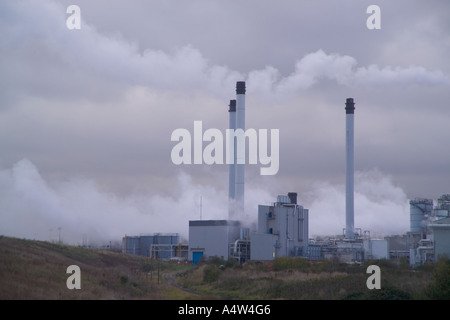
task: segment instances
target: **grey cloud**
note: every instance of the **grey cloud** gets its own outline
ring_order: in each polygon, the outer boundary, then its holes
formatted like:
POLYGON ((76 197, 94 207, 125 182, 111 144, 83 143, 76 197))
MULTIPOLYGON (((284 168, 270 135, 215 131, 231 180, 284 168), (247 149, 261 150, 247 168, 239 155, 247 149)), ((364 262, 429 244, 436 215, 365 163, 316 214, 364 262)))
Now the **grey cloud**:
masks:
MULTIPOLYGON (((443 0, 435 7, 420 1, 379 1, 382 11, 382 30, 370 32, 365 26, 367 1, 292 2, 254 1, 197 1, 175 5, 165 1, 73 1, 82 7, 82 30, 72 32, 65 27, 67 1, 7 1, 0 3, 0 47, 0 145, 5 187, 16 181, 35 181, 33 188, 22 189, 25 194, 34 188, 50 199, 45 203, 28 200, 57 212, 60 208, 57 202, 67 198, 48 185, 75 178, 95 181, 100 190, 84 182, 77 185, 82 201, 93 205, 91 212, 104 208, 98 202, 84 197, 84 187, 94 194, 113 190, 117 197, 131 196, 136 190, 180 204, 186 201, 195 212, 191 198, 199 195, 187 192, 177 201, 175 185, 186 187, 208 185, 217 190, 209 195, 221 199, 217 206, 226 206, 224 188, 227 167, 221 166, 175 166, 170 162, 171 132, 179 127, 192 130, 193 120, 203 120, 205 127, 225 129, 228 121, 227 103, 235 96, 235 81, 247 80, 247 127, 280 129, 280 171, 275 177, 263 178, 251 167, 246 178, 265 192, 254 193, 249 212, 259 203, 270 202, 277 193, 296 191, 302 194, 311 190, 317 181, 330 184, 328 190, 336 194, 335 207, 341 206, 339 186, 343 181, 344 141, 345 126, 344 107, 345 98, 354 96, 356 103, 355 163, 357 170, 365 172, 377 168, 392 177, 392 185, 401 185, 407 197, 420 196, 420 192, 436 197, 448 191, 448 120, 448 90, 450 66, 448 62, 448 20, 444 13, 449 4, 443 0), (176 179, 183 171, 194 181, 184 184, 176 179), (30 176, 12 177, 12 167, 23 176, 27 171, 30 176), (23 158, 29 158, 33 165, 19 162, 23 158)), ((364 209, 382 204, 361 191, 364 209)), ((9 199, 17 199, 17 194, 7 193, 0 206, 15 206, 9 199)), ((396 198, 391 200, 392 208, 403 209, 397 189, 393 188, 396 198)), ((322 194, 316 190, 318 195, 310 206, 319 212, 322 194)), ((368 177, 377 185, 385 186, 378 178, 368 177)), ((137 215, 127 204, 122 209, 137 215)), ((142 210, 154 209, 148 204, 142 210)))
MULTIPOLYGON (((22 7, 23 13, 14 12, 16 21, 22 22, 14 33, 4 39, 5 45, 12 44, 12 48, 21 52, 20 61, 26 61, 29 76, 17 74, 10 69, 10 74, 19 81, 26 79, 25 86, 44 89, 62 82, 66 88, 74 87, 88 77, 92 76, 96 84, 103 85, 115 82, 125 86, 142 85, 160 89, 183 90, 202 90, 211 91, 223 98, 226 94, 224 88, 232 92, 234 82, 241 79, 245 76, 249 82, 250 88, 258 88, 265 94, 272 92, 283 95, 310 88, 322 78, 334 80, 341 84, 382 84, 418 82, 428 84, 448 84, 448 77, 441 70, 431 71, 421 66, 395 67, 372 64, 366 67, 362 66, 354 70, 357 60, 354 56, 331 53, 327 53, 321 49, 306 54, 295 63, 294 70, 290 75, 283 77, 281 72, 274 67, 267 67, 261 70, 250 71, 247 76, 240 72, 232 70, 224 65, 216 65, 209 63, 200 50, 190 45, 182 46, 170 52, 166 52, 149 47, 140 52, 135 44, 120 37, 106 36, 99 33, 89 23, 83 23, 83 27, 80 31, 72 32, 61 26, 61 6, 52 5, 44 6, 36 4, 22 7), (34 20, 27 21, 28 15, 39 10, 50 18, 43 24, 36 24, 34 20), (25 41, 19 44, 15 40, 28 34, 32 28, 34 36, 30 38, 37 47, 35 52, 25 41), (56 76, 58 67, 63 74, 56 76), (81 78, 76 78, 81 72, 81 78)), ((86 93, 92 85, 91 80, 80 94, 86 93)), ((6 52, 14 62, 12 51, 6 52)), ((5 66, 10 63, 3 59, 5 66)))

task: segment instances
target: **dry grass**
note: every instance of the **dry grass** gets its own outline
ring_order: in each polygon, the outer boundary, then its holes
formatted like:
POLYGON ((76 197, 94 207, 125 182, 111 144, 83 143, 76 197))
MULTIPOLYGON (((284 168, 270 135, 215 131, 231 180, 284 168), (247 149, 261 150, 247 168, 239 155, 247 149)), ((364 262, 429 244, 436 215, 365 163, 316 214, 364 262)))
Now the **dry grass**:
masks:
POLYGON ((370 263, 380 265, 382 271, 381 278, 382 290, 369 290, 366 285, 368 275, 366 271, 367 266, 350 266, 343 264, 332 264, 328 261, 313 263, 302 264, 299 269, 274 270, 264 265, 250 264, 242 266, 232 266, 219 268, 224 262, 219 263, 215 266, 209 262, 186 274, 181 280, 182 285, 207 294, 232 297, 236 299, 300 299, 313 300, 364 299, 427 299, 426 290, 432 281, 432 268, 417 270, 413 270, 407 266, 401 266, 389 261, 374 261, 370 263), (204 278, 208 270, 214 277, 204 278))
MULTIPOLYGON (((0 241, 0 300, 11 299, 137 299, 163 299, 170 298, 162 280, 158 283, 155 272, 153 272, 153 282, 143 268, 144 264, 148 263, 147 258, 106 251, 82 248, 39 241, 22 240, 1 236, 0 241), (81 290, 69 290, 65 284, 70 274, 66 273, 67 267, 72 264, 80 266, 81 272, 81 290)), ((174 294, 173 289, 169 293, 174 294)))
MULTIPOLYGON (((236 299, 420 299, 426 299, 432 293, 447 296, 446 291, 450 285, 448 278, 450 263, 442 264, 441 281, 432 280, 434 265, 413 270, 406 266, 398 266, 386 261, 374 261, 381 266, 382 290, 368 290, 366 286, 367 275, 365 266, 352 267, 333 264, 328 261, 311 264, 302 263, 296 268, 279 269, 275 271, 263 264, 249 263, 243 266, 229 265, 222 261, 201 265, 178 276, 180 285, 200 293, 187 292, 174 285, 175 281, 169 274, 184 269, 169 263, 160 263, 160 278, 158 282, 155 265, 150 264, 148 258, 106 251, 81 248, 38 241, 22 240, 0 236, 0 300, 11 299, 84 299, 89 300, 108 299, 146 299, 150 300, 166 299, 175 300, 198 299, 219 299, 225 297, 236 299), (70 275, 66 273, 67 267, 73 264, 81 268, 81 290, 68 290, 66 284, 67 279, 70 275), (446 288, 430 287, 433 282, 437 284, 445 282, 446 288)), ((290 261, 286 261, 288 266, 293 265, 290 261)))

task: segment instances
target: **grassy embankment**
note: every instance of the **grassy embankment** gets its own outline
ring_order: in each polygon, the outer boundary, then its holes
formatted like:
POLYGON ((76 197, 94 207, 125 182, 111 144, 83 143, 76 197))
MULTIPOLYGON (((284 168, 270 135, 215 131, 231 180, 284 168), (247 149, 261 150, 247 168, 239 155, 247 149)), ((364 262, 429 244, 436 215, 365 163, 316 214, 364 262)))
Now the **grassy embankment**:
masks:
POLYGON ((247 263, 243 266, 227 261, 216 259, 204 263, 197 268, 183 274, 179 283, 203 293, 232 297, 236 299, 302 299, 351 300, 355 299, 368 300, 403 300, 450 299, 450 260, 443 260, 436 264, 430 264, 413 269, 409 267, 406 261, 396 262, 385 260, 370 261, 362 265, 350 265, 328 260, 313 263, 299 258, 278 258, 271 265, 252 262, 247 263), (379 266, 381 270, 381 290, 368 290, 366 283, 371 274, 367 274, 367 267, 373 264, 379 266))
POLYGON ((242 266, 230 261, 215 259, 202 263, 195 268, 188 266, 179 266, 166 262, 151 260, 145 257, 133 256, 109 251, 54 244, 47 242, 16 239, 0 236, 0 300, 11 299, 169 299, 177 300, 194 299, 214 299, 230 297, 234 299, 433 299, 450 299, 450 261, 446 260, 414 269, 410 268, 405 261, 399 263, 383 260, 371 261, 362 265, 349 265, 327 260, 313 263, 297 258, 278 258, 271 264, 264 264, 251 261, 242 266), (369 264, 377 264, 381 269, 381 290, 369 290, 365 284, 370 274, 365 273, 369 264), (78 265, 81 270, 81 290, 67 290, 66 282, 69 276, 66 272, 68 265, 78 265), (168 275, 182 271, 177 282, 185 287, 200 293, 200 295, 182 290, 174 285, 174 278, 168 275))
POLYGON ((168 286, 162 276, 165 273, 181 270, 188 266, 177 266, 167 262, 159 262, 159 282, 158 278, 158 262, 144 257, 135 256, 104 250, 98 250, 38 241, 24 240, 0 236, 0 300, 9 299, 189 299, 197 297, 172 286, 168 286), (69 290, 66 285, 66 281, 71 274, 66 273, 68 265, 79 265, 81 272, 81 290, 69 290))

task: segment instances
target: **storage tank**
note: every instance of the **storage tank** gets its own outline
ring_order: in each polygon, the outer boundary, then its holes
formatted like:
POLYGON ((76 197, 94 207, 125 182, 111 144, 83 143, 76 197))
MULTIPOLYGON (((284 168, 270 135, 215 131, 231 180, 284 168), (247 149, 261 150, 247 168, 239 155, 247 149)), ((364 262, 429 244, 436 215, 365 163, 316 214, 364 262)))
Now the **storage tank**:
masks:
POLYGON ((416 232, 420 233, 421 232, 425 232, 425 222, 427 217, 431 215, 433 208, 433 200, 427 199, 416 198, 416 199, 410 201, 410 231, 415 233, 416 232))
POLYGON ((136 255, 140 255, 141 253, 140 238, 135 236, 129 237, 131 236, 125 236, 122 241, 123 242, 122 251, 123 253, 136 255))

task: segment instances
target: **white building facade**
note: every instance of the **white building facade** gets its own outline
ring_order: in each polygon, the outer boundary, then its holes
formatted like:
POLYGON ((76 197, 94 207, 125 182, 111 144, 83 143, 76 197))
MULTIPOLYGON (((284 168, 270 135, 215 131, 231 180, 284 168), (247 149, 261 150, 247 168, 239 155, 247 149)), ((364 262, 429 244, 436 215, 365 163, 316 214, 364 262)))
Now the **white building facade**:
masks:
POLYGON ((289 196, 278 196, 277 201, 272 205, 258 205, 258 226, 257 231, 250 234, 251 246, 251 260, 273 260, 278 257, 291 256, 302 256, 308 245, 309 236, 308 217, 310 212, 301 205, 297 204, 297 193, 289 193, 289 196))

